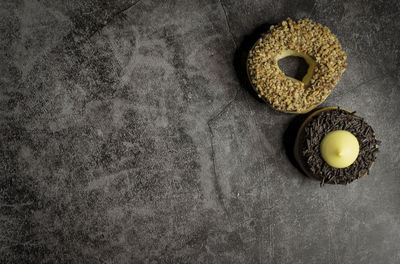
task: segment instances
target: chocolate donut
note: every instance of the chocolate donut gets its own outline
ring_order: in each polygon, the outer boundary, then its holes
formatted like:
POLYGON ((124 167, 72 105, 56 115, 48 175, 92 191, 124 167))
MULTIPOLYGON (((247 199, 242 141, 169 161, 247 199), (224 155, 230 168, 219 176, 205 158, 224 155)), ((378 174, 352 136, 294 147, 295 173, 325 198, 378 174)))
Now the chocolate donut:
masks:
POLYGON ((375 161, 379 143, 371 126, 362 118, 349 111, 336 107, 327 107, 319 110, 310 115, 302 124, 297 134, 295 146, 295 158, 306 175, 312 178, 319 180, 322 184, 326 183, 339 184, 347 184, 368 174, 370 169, 375 161), (345 130, 351 132, 358 140, 360 148, 358 156, 354 163, 345 168, 335 168, 328 165, 321 156, 320 149, 321 142, 325 135, 336 130, 345 130))

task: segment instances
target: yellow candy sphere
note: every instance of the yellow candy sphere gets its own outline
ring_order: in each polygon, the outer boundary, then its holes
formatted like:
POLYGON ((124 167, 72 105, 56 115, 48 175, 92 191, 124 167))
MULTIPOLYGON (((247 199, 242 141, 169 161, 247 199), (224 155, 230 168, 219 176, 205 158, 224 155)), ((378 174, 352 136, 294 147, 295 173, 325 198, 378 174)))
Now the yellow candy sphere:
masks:
POLYGON ((351 133, 347 131, 343 130, 337 130, 329 133, 322 139, 320 147, 321 154, 323 159, 331 166, 337 168, 344 168, 350 166, 357 159, 359 152, 359 144, 357 138, 351 133))

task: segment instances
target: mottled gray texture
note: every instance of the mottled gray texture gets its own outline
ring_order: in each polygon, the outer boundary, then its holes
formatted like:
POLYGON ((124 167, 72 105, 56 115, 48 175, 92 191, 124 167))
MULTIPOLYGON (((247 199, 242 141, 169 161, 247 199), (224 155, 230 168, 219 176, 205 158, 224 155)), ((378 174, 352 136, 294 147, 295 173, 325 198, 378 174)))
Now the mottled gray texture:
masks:
POLYGON ((120 0, 116 1, 2 0, 0 4, 0 66, 1 72, 0 123, 0 263, 334 263, 400 263, 400 91, 398 72, 400 68, 400 5, 398 1, 235 1, 231 0, 179 1, 120 0), (290 149, 297 117, 273 111, 250 92, 242 64, 249 47, 266 27, 289 16, 296 19, 308 17, 328 26, 336 33, 348 55, 348 67, 337 87, 324 105, 338 105, 357 112, 371 124, 382 142, 377 162, 368 176, 347 186, 324 186, 303 176, 292 163, 290 149))

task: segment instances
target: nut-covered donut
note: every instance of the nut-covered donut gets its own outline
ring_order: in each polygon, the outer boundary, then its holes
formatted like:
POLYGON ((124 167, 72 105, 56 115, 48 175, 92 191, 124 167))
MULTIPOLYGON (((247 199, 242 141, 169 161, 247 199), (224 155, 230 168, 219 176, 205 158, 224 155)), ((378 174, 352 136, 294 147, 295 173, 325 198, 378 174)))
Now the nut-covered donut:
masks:
POLYGON ((346 55, 341 46, 336 36, 325 26, 307 19, 302 19, 295 22, 289 18, 276 26, 271 26, 270 31, 259 39, 249 53, 247 61, 247 69, 251 84, 260 98, 269 103, 274 109, 289 113, 306 113, 322 103, 332 91, 346 68, 346 55), (281 71, 278 65, 278 60, 288 56, 296 56, 304 58, 309 66, 308 71, 301 81, 295 79, 287 76, 281 71))

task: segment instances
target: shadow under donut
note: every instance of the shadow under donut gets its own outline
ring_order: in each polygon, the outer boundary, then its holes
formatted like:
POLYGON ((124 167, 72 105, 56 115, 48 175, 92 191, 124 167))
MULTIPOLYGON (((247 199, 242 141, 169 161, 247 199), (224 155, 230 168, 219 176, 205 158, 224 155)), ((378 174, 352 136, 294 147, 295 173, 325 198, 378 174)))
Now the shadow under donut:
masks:
MULTIPOLYGON (((258 102, 266 104, 263 100, 259 98, 256 92, 251 85, 247 72, 247 67, 246 63, 249 52, 258 39, 260 39, 263 34, 268 32, 271 25, 274 25, 278 23, 264 23, 253 30, 251 34, 244 36, 234 55, 234 59, 233 64, 241 86, 255 98, 258 102)), ((297 162, 294 155, 294 149, 297 133, 300 127, 303 122, 311 112, 304 115, 297 115, 293 117, 283 135, 283 144, 285 151, 285 153, 292 165, 296 168, 305 176, 306 176, 297 162)), ((288 58, 281 59, 278 64, 279 68, 288 76, 301 80, 306 73, 309 65, 302 58, 296 57, 286 57, 288 58)), ((268 104, 266 107, 270 107, 268 104)))
POLYGON ((306 176, 298 163, 295 158, 294 151, 295 143, 297 134, 302 124, 308 116, 307 114, 305 115, 296 115, 290 122, 284 133, 283 138, 283 143, 285 151, 285 153, 287 157, 294 167, 298 169, 304 176, 306 176))
POLYGON ((293 117, 285 131, 282 139, 285 151, 285 153, 287 157, 294 167, 298 169, 305 177, 309 178, 304 172, 301 168, 297 161, 295 157, 294 151, 297 134, 301 126, 306 119, 313 113, 321 109, 320 107, 319 107, 315 109, 306 114, 300 114, 293 117))
POLYGON ((233 64, 240 83, 242 87, 248 91, 257 101, 264 103, 263 99, 260 99, 254 89, 253 89, 248 77, 247 72, 246 63, 248 54, 250 50, 259 38, 261 38, 262 34, 267 32, 272 24, 266 23, 255 28, 251 34, 244 36, 241 42, 237 48, 234 57, 233 64))

